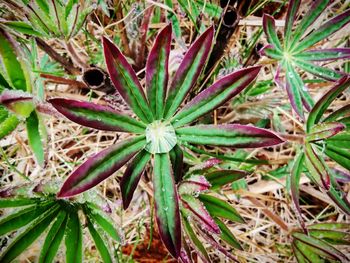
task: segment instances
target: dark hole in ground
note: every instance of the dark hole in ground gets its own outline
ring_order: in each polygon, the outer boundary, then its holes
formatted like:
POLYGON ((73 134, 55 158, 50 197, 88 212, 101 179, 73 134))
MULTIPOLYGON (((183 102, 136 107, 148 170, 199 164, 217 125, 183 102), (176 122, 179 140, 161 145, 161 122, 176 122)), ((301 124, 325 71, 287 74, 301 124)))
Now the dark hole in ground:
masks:
POLYGON ((104 81, 104 76, 103 72, 102 72, 98 69, 89 69, 84 73, 84 77, 83 77, 85 82, 90 86, 100 86, 104 81))

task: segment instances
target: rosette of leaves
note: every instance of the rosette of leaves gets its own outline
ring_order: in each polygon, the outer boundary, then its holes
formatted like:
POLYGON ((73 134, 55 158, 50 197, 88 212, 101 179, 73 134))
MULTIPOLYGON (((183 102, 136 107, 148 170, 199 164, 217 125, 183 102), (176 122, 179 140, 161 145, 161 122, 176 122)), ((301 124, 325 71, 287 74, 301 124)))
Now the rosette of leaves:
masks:
POLYGON ((350 203, 339 184, 339 173, 336 169, 331 169, 325 161, 329 159, 334 161, 345 169, 350 170, 350 109, 349 105, 344 106, 327 115, 326 113, 332 102, 346 89, 350 86, 350 77, 343 77, 338 83, 329 90, 315 105, 312 109, 309 115, 306 123, 307 129, 303 149, 297 156, 293 165, 291 176, 291 192, 293 200, 299 214, 301 213, 299 205, 299 185, 300 177, 305 167, 308 171, 306 174, 316 185, 323 189, 339 208, 345 213, 350 215, 350 203))
POLYGON ((340 79, 345 73, 333 70, 323 66, 318 65, 319 62, 328 61, 335 61, 350 58, 350 48, 314 49, 314 45, 325 39, 343 27, 350 22, 350 9, 349 9, 325 22, 318 28, 306 34, 308 30, 314 23, 331 1, 327 0, 320 0, 314 1, 312 5, 304 15, 300 21, 293 30, 301 0, 294 0, 289 3, 284 31, 283 42, 280 41, 275 27, 275 19, 271 16, 264 13, 263 20, 263 28, 269 43, 262 51, 262 53, 278 61, 278 67, 275 78, 276 84, 280 86, 285 86, 293 109, 297 113, 300 118, 304 120, 304 107, 308 112, 313 107, 314 103, 301 77, 295 68, 299 68, 314 75, 323 79, 334 81, 340 79), (283 84, 279 78, 279 73, 282 68, 285 72, 285 84, 283 84))
POLYGON ((119 243, 121 240, 119 234, 112 220, 106 212, 110 212, 110 207, 96 194, 91 193, 90 197, 86 195, 80 200, 70 200, 56 199, 55 193, 52 191, 55 187, 49 184, 39 184, 34 187, 24 186, 4 190, 0 192, 0 208, 5 210, 12 209, 11 212, 0 220, 0 236, 8 235, 11 239, 9 245, 5 248, 0 256, 0 262, 11 262, 24 252, 42 235, 46 235, 38 255, 38 262, 53 262, 60 248, 65 244, 65 262, 83 262, 83 226, 87 226, 91 236, 101 257, 104 262, 112 262, 112 255, 109 251, 109 239, 119 243), (16 234, 12 233, 17 230, 16 234))
POLYGON ((29 142, 29 144, 35 155, 37 161, 41 166, 44 165, 45 160, 44 151, 44 143, 46 139, 46 130, 39 112, 37 111, 40 101, 35 99, 33 95, 32 85, 30 73, 28 66, 24 60, 21 50, 17 42, 6 32, 0 27, 0 55, 1 59, 0 66, 0 139, 7 135, 16 128, 20 121, 24 121, 26 125, 29 142))
POLYGON ((83 25, 88 15, 95 9, 95 5, 90 0, 86 1, 72 0, 54 0, 50 1, 34 0, 19 1, 17 0, 6 2, 9 9, 16 12, 16 14, 20 16, 21 21, 2 21, 3 24, 15 31, 34 36, 53 37, 68 40, 76 35, 83 25))
MULTIPOLYGON (((244 223, 244 219, 239 214, 228 202, 210 194, 226 185, 234 182, 244 177, 249 173, 239 170, 233 170, 219 169, 213 166, 218 164, 217 159, 211 159, 205 162, 205 166, 201 170, 192 171, 191 175, 187 177, 179 183, 178 188, 180 199, 180 204, 182 221, 185 247, 193 247, 197 255, 201 258, 203 262, 212 262, 203 243, 200 239, 200 237, 231 260, 238 261, 221 243, 225 243, 232 248, 242 250, 241 246, 231 231, 222 220, 228 220, 238 223, 244 223)), ((191 257, 191 253, 186 253, 188 261, 186 261, 181 253, 182 262, 195 262, 191 257)), ((183 249, 184 253, 187 251, 183 249)))
POLYGON ((296 258, 299 263, 308 262, 349 262, 350 258, 334 246, 341 245, 350 245, 350 232, 349 234, 350 225, 345 223, 328 222, 326 223, 320 223, 308 226, 307 228, 308 234, 306 234, 301 231, 293 231, 291 235, 293 239, 292 244, 293 251, 296 258))
POLYGON ((172 32, 170 23, 157 36, 148 58, 146 66, 146 95, 134 71, 117 47, 109 39, 103 38, 104 55, 110 77, 117 90, 138 118, 130 117, 109 107, 86 102, 57 98, 49 100, 53 106, 61 113, 74 122, 85 126, 103 130, 133 133, 133 136, 110 147, 90 158, 73 172, 63 185, 57 196, 62 198, 75 195, 85 191, 97 185, 122 167, 127 163, 127 167, 121 182, 121 188, 124 208, 128 207, 140 178, 148 163, 153 163, 153 180, 155 204, 157 223, 162 240, 169 251, 175 258, 179 257, 181 245, 181 233, 178 194, 174 183, 181 180, 183 156, 182 146, 193 144, 243 148, 265 147, 274 145, 284 142, 281 138, 270 131, 258 128, 236 124, 218 125, 202 125, 188 126, 201 116, 215 109, 240 92, 254 80, 260 70, 259 66, 239 70, 219 80, 199 94, 179 110, 180 106, 191 89, 196 83, 208 57, 212 44, 214 32, 212 26, 207 30, 191 45, 168 88, 168 65, 172 32))

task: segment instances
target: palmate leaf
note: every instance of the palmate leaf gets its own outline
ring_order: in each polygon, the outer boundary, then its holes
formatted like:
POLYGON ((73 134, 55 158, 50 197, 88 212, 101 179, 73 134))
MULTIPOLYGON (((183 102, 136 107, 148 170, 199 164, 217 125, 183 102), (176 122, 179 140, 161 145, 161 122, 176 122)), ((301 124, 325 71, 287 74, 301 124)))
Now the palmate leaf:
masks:
POLYGON ((128 165, 126 170, 120 182, 121 194, 122 192, 123 208, 127 209, 132 199, 135 190, 137 186, 143 172, 147 164, 150 160, 152 155, 145 150, 143 150, 138 154, 133 158, 133 159, 128 165))
POLYGON ((93 187, 114 173, 130 160, 135 154, 143 148, 145 144, 145 139, 143 135, 138 137, 135 137, 116 144, 91 157, 84 163, 75 170, 65 182, 57 196, 60 197, 69 197, 85 191, 93 187))
POLYGON ((101 130, 116 131, 122 132, 141 133, 145 131, 146 125, 130 117, 107 106, 98 105, 94 103, 78 101, 69 99, 55 98, 57 99, 50 99, 49 102, 62 114, 72 121, 87 127, 89 127, 101 130))
POLYGON ((153 180, 156 217, 160 235, 163 242, 171 254, 176 258, 179 257, 181 245, 181 234, 180 217, 178 200, 178 196, 175 185, 173 175, 170 159, 167 153, 162 154, 155 154, 154 159, 154 176, 153 180))
POLYGON ((269 43, 273 45, 274 48, 278 51, 282 51, 282 47, 280 42, 278 38, 275 26, 275 21, 272 16, 265 14, 264 13, 263 22, 263 28, 267 36, 267 39, 269 43))
POLYGON ((225 146, 239 148, 252 148, 272 146, 284 142, 284 140, 272 132, 267 130, 250 126, 235 124, 228 124, 224 125, 202 125, 190 126, 176 129, 176 132, 179 140, 182 141, 195 144, 225 146))
POLYGON ((259 66, 239 70, 223 78, 216 82, 211 86, 203 91, 181 109, 172 119, 172 123, 174 128, 180 127, 195 120, 206 113, 207 113, 218 107, 238 94, 245 88, 255 79, 259 72, 261 67, 259 66))
POLYGON ((25 34, 33 36, 42 36, 42 34, 34 29, 32 26, 24 22, 20 21, 5 21, 4 24, 7 27, 15 31, 25 34))
POLYGON ((243 178, 249 174, 248 172, 239 170, 219 170, 208 173, 204 175, 211 185, 211 189, 215 189, 220 188, 225 185, 229 183, 231 183, 240 179, 243 178))
POLYGON ((114 85, 119 93, 134 112, 142 121, 146 123, 150 123, 154 118, 151 111, 147 100, 140 83, 134 71, 124 56, 117 47, 108 39, 103 37, 102 41, 105 59, 110 77, 114 85))
POLYGON ((46 263, 53 262, 55 255, 56 255, 62 240, 63 239, 67 221, 67 212, 63 210, 61 210, 57 216, 47 235, 42 248, 41 251, 38 263, 46 263))
POLYGON ((169 57, 172 35, 171 25, 169 24, 158 34, 148 57, 146 68, 146 79, 147 95, 150 105, 150 107, 156 120, 163 118, 164 102, 167 88, 168 80, 168 69, 169 57))
POLYGON ((26 249, 40 236, 51 223, 55 216, 57 215, 59 207, 57 204, 53 206, 47 210, 38 218, 23 232, 16 237, 11 243, 0 257, 0 261, 5 263, 10 262, 23 252, 26 249))
POLYGON ((171 117, 176 111, 182 102, 185 98, 190 89, 194 86, 204 66, 210 51, 213 39, 214 33, 213 27, 210 27, 194 42, 187 52, 175 75, 171 84, 169 88, 165 106, 164 114, 164 118, 167 119, 171 117))
POLYGON ((324 139, 331 138, 346 128, 345 125, 339 122, 328 122, 324 123, 321 123, 317 124, 312 127, 310 132, 306 137, 306 141, 311 142, 319 141, 324 139))

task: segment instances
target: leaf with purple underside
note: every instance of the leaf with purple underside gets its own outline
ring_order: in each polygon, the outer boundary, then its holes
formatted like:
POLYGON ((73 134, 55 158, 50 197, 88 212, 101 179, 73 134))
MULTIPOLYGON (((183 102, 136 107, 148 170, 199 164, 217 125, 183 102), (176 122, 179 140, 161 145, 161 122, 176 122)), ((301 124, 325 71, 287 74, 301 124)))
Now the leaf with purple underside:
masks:
POLYGON ((146 79, 147 95, 150 105, 150 107, 156 120, 163 118, 164 102, 167 88, 168 80, 168 66, 172 35, 171 24, 169 24, 158 34, 148 57, 146 68, 146 79))
POLYGON ((211 189, 216 189, 221 187, 229 183, 231 183, 240 179, 248 175, 249 173, 245 171, 237 170, 219 170, 205 174, 206 179, 210 182, 211 186, 211 189))
POLYGON ((289 1, 286 20, 284 31, 285 42, 287 43, 287 47, 289 47, 289 45, 291 37, 293 25, 295 21, 296 17, 301 1, 299 0, 293 0, 289 1))
POLYGON ((348 258, 342 252, 325 242, 317 238, 311 237, 303 234, 301 233, 295 232, 292 234, 293 238, 298 240, 302 243, 307 246, 310 246, 322 252, 323 256, 327 256, 327 258, 334 260, 339 260, 343 262, 345 262, 348 258))
POLYGON ((181 181, 183 174, 183 152, 181 148, 177 143, 172 150, 169 152, 170 159, 172 164, 172 166, 174 173, 174 178, 176 183, 178 183, 180 181, 181 181))
POLYGON ((273 146, 284 142, 284 140, 272 132, 267 130, 246 125, 232 124, 228 124, 224 125, 201 125, 185 127, 177 129, 176 132, 179 140, 195 144, 208 145, 225 146, 239 148, 252 148, 273 146))
POLYGON ((333 48, 331 49, 310 50, 309 50, 295 55, 295 58, 300 60, 311 61, 326 61, 342 59, 349 59, 350 57, 350 48, 333 48))
POLYGON ((231 252, 227 251, 222 245, 213 238, 213 236, 206 232, 202 231, 201 230, 202 235, 209 244, 211 244, 214 248, 222 253, 227 257, 233 261, 231 262, 239 262, 236 257, 231 254, 231 252))
POLYGON ((332 169, 331 170, 331 171, 334 177, 337 182, 343 183, 345 184, 350 183, 350 174, 349 172, 345 172, 345 171, 334 168, 332 169))
POLYGON ((343 27, 348 23, 350 22, 350 9, 349 9, 338 15, 338 16, 334 17, 326 22, 320 27, 312 32, 304 38, 297 44, 293 47, 292 51, 295 53, 299 52, 308 48, 331 35, 339 30, 343 27))
POLYGON ((202 228, 208 231, 218 234, 220 233, 220 229, 219 228, 202 203, 197 199, 193 196, 188 194, 184 194, 180 196, 183 207, 188 210, 193 214, 198 222, 202 228))
POLYGON ((170 118, 174 114, 185 98, 190 89, 195 85, 208 57, 211 47, 214 35, 214 28, 210 27, 194 42, 187 52, 175 75, 168 91, 165 106, 164 115, 165 119, 170 118))
POLYGON ((331 137, 337 134, 342 131, 346 128, 344 124, 337 122, 329 122, 325 123, 319 123, 315 125, 311 128, 310 132, 306 137, 306 141, 310 142, 315 141, 323 140, 331 137))
POLYGON ((259 72, 261 67, 260 66, 251 67, 239 70, 221 79, 211 86, 203 91, 187 104, 173 117, 172 122, 174 128, 182 126, 195 120, 201 116, 217 108, 241 92, 245 88, 255 79, 259 72))
POLYGON ((146 126, 142 123, 130 117, 107 106, 104 106, 89 102, 78 101, 69 99, 57 98, 55 99, 50 99, 49 102, 62 114, 72 121, 81 125, 101 130, 114 131, 137 133, 144 133, 146 126))
POLYGON ((164 244, 173 257, 178 258, 180 254, 181 244, 181 229, 179 207, 178 200, 178 196, 175 185, 171 163, 168 154, 164 153, 165 154, 155 154, 154 159, 154 176, 153 181, 156 217, 159 231, 162 240, 164 244))
POLYGON ((313 148, 311 144, 306 142, 305 145, 305 161, 306 167, 307 167, 314 182, 318 184, 320 187, 328 190, 330 187, 330 175, 328 170, 328 166, 326 165, 324 160, 319 157, 320 155, 317 150, 313 148))
POLYGON ((307 123, 307 131, 310 131, 311 127, 315 124, 319 122, 322 117, 322 116, 329 106, 337 97, 340 94, 347 88, 350 86, 350 77, 343 77, 343 78, 339 80, 337 84, 328 91, 315 105, 311 111, 308 118, 307 123))
POLYGON ((148 123, 153 120, 152 112, 149 107, 148 103, 140 83, 133 69, 124 56, 117 47, 111 41, 104 37, 102 39, 105 60, 110 77, 114 85, 119 93, 134 112, 143 122, 148 123))
POLYGON ((180 182, 178 186, 178 190, 180 195, 187 194, 197 194, 204 191, 208 190, 211 186, 204 176, 198 175, 194 175, 196 176, 192 176, 189 178, 180 182))
POLYGON ((25 92, 21 90, 6 90, 6 89, 1 93, 0 98, 0 104, 1 104, 11 111, 15 113, 18 117, 27 118, 32 112, 35 109, 35 105, 33 100, 33 96, 27 92, 25 92))
POLYGON ((95 186, 110 176, 125 164, 139 151, 143 148, 146 142, 144 136, 131 138, 116 144, 106 149, 91 157, 74 171, 65 182, 57 196, 60 197, 69 197, 83 192, 95 186))
POLYGON ((145 168, 151 157, 151 154, 146 151, 147 150, 143 150, 138 154, 137 154, 133 159, 128 165, 126 170, 120 182, 121 194, 122 192, 123 208, 127 209, 132 199, 135 190, 138 184, 142 174, 145 168))
POLYGON ((277 35, 275 24, 275 21, 273 17, 269 15, 264 13, 263 16, 263 29, 267 37, 267 41, 271 44, 272 44, 275 49, 279 51, 283 50, 282 49, 282 47, 277 35))
POLYGON ((219 217, 228 219, 232 221, 240 223, 244 223, 244 220, 234 208, 225 201, 217 198, 213 196, 209 195, 200 194, 199 196, 199 200, 203 203, 211 216, 215 217, 219 217))
POLYGON ((295 59, 294 62, 296 66, 304 70, 305 71, 310 73, 321 78, 332 81, 338 80, 341 77, 345 75, 345 73, 330 69, 325 67, 319 66, 313 63, 308 62, 308 61, 297 59, 295 59))
POLYGON ((314 1, 311 7, 306 14, 305 14, 295 30, 292 34, 292 38, 289 47, 294 47, 295 45, 300 39, 309 26, 311 26, 313 23, 321 14, 325 9, 329 3, 329 0, 317 0, 315 1, 314 1))

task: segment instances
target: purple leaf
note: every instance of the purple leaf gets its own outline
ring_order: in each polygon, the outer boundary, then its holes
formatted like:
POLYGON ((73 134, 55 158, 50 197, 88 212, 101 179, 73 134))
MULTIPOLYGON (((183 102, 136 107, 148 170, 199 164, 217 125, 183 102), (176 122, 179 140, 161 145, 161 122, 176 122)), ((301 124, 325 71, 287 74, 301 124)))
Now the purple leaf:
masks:
POLYGON ((128 164, 127 168, 120 182, 121 194, 122 192, 123 207, 126 211, 132 199, 135 190, 143 173, 145 168, 151 157, 151 154, 144 150, 142 150, 139 154, 134 157, 132 161, 128 164))
POLYGON ((214 28, 210 27, 194 42, 187 52, 175 75, 168 91, 165 107, 164 116, 167 119, 171 117, 176 111, 190 90, 195 84, 201 72, 204 67, 212 45, 214 34, 214 28))
POLYGON ((140 83, 134 71, 124 56, 117 47, 111 41, 104 37, 102 39, 105 60, 110 77, 113 83, 117 90, 126 102, 139 118, 144 122, 148 123, 153 120, 152 112, 150 111, 148 103, 140 83))
POLYGON ((60 191, 57 195, 57 197, 61 198, 73 196, 83 192, 95 186, 110 176, 119 169, 133 157, 145 144, 145 139, 143 135, 138 137, 132 138, 116 144, 106 149, 91 157, 84 163, 77 168, 68 178, 64 183, 60 191))
POLYGON ((181 109, 174 117, 172 121, 174 128, 176 128, 184 125, 195 120, 206 113, 211 111, 215 109, 229 100, 241 92, 245 88, 255 79, 259 72, 261 67, 258 66, 248 68, 239 70, 221 79, 208 88, 203 91, 181 109))
POLYGON ((50 99, 49 102, 62 114, 72 121, 81 125, 101 130, 126 132, 143 133, 145 130, 146 126, 142 123, 130 117, 107 106, 104 106, 89 102, 78 101, 69 99, 55 98, 57 99, 50 99))
POLYGON ((184 208, 188 209, 193 214, 194 214, 199 223, 201 227, 202 228, 208 231, 212 232, 216 234, 220 234, 220 230, 219 228, 202 203, 197 199, 191 195, 185 194, 181 196, 181 200, 184 208))
POLYGON ((170 23, 158 34, 151 50, 147 61, 146 70, 146 80, 147 94, 151 109, 153 112, 153 114, 157 120, 162 118, 164 107, 164 101, 166 93, 168 81, 168 65, 170 49, 171 45, 172 33, 172 28, 170 23))
POLYGON ((350 58, 350 48, 333 48, 331 49, 310 50, 295 55, 295 58, 304 60, 309 61, 328 61, 333 60, 346 59, 350 58))
POLYGON ((178 200, 179 198, 176 190, 170 158, 166 152, 162 154, 155 154, 154 161, 154 175, 153 179, 155 207, 157 224, 161 238, 164 244, 173 257, 178 258, 180 254, 181 246, 181 226, 179 208, 178 200))
POLYGON ((281 44, 278 38, 275 26, 275 21, 273 17, 269 15, 264 13, 263 16, 263 29, 267 37, 268 42, 273 45, 274 48, 278 50, 282 50, 281 44))
POLYGON ((284 142, 284 140, 274 133, 268 130, 246 125, 234 124, 227 124, 225 125, 199 125, 180 128, 176 130, 177 134, 179 140, 186 142, 195 144, 208 145, 225 146, 239 148, 253 148, 273 146, 284 142))
POLYGON ((337 84, 328 91, 315 105, 311 111, 308 118, 307 123, 307 131, 310 131, 311 127, 315 124, 319 122, 322 116, 329 106, 337 97, 340 94, 347 88, 350 86, 350 77, 346 76, 339 80, 337 84))

